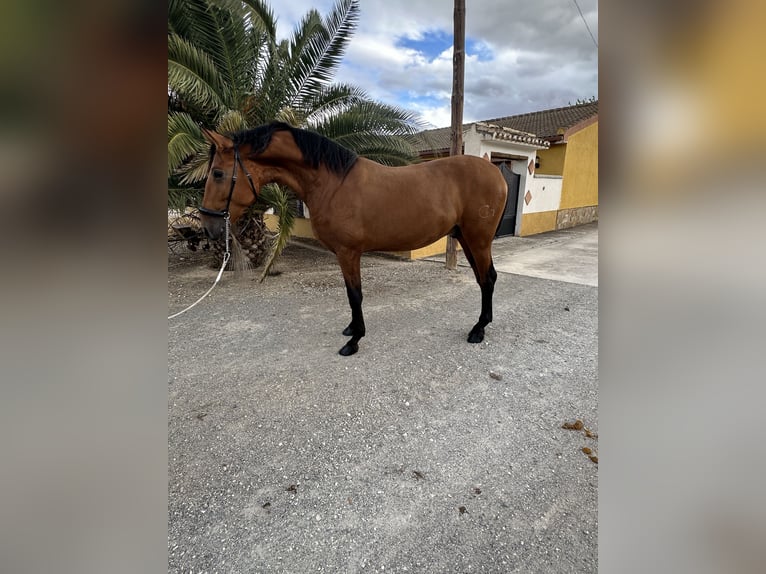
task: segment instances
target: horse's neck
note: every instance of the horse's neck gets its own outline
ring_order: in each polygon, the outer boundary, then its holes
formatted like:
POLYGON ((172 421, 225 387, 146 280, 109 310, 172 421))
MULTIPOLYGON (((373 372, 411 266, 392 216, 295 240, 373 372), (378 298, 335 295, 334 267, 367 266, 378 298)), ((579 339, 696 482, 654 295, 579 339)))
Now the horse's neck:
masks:
POLYGON ((303 154, 297 146, 293 135, 288 131, 275 131, 267 150, 260 155, 263 161, 268 161, 268 166, 265 170, 263 183, 270 183, 274 182, 291 188, 299 198, 307 204, 310 210, 315 199, 324 195, 328 188, 333 186, 333 178, 328 173, 325 167, 313 168, 306 165, 303 154))
POLYGON ((291 168, 273 166, 264 171, 265 179, 264 183, 277 183, 288 187, 293 190, 298 197, 310 206, 312 202, 312 198, 323 186, 323 179, 320 175, 318 170, 303 167, 291 168))

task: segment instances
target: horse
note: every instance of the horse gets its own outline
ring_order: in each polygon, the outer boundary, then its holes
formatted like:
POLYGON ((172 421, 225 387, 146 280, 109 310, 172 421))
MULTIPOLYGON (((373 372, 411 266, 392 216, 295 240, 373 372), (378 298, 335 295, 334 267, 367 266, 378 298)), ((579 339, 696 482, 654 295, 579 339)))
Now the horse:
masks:
POLYGON ((224 135, 208 130, 202 130, 210 146, 208 177, 200 210, 202 225, 209 238, 218 239, 224 231, 226 217, 234 224, 244 211, 256 201, 262 185, 274 182, 289 187, 309 207, 311 224, 316 238, 335 255, 342 271, 351 312, 351 321, 342 333, 351 339, 338 351, 343 356, 353 355, 366 331, 362 308, 363 301, 360 262, 362 253, 372 251, 401 251, 421 248, 449 234, 459 242, 481 290, 481 312, 467 339, 468 343, 479 343, 484 339, 486 326, 492 321, 492 299, 497 276, 491 253, 491 247, 507 199, 507 185, 500 171, 487 160, 473 156, 454 156, 392 168, 369 160, 317 133, 293 127, 283 122, 273 122, 252 129, 224 135))

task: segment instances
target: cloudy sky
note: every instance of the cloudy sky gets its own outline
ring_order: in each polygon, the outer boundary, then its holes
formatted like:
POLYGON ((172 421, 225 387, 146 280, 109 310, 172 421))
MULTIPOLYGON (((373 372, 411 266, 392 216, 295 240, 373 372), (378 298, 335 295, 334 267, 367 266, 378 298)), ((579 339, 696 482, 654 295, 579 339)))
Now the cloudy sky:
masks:
MULTIPOLYGON (((598 55, 594 40, 598 41, 598 0, 576 0, 592 33, 592 38, 573 0, 466 0, 466 51, 464 121, 469 122, 563 106, 598 95, 598 55)), ((362 0, 358 26, 335 80, 360 86, 374 99, 419 113, 422 119, 435 127, 449 127, 452 71, 453 0, 362 0)), ((315 8, 323 15, 328 14, 334 0, 291 0, 287 2, 272 1, 271 6, 278 19, 278 33, 281 38, 288 37, 294 26, 309 9, 315 8)))

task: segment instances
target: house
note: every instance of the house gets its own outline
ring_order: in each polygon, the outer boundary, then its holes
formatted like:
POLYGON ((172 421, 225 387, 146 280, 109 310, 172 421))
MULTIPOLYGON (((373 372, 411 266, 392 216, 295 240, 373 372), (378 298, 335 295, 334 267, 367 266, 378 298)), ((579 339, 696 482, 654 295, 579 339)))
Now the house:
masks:
MULTIPOLYGON (((483 156, 488 153, 491 160, 500 167, 506 165, 519 179, 517 196, 513 182, 509 182, 509 202, 498 235, 530 235, 592 222, 598 220, 598 100, 570 106, 499 118, 463 125, 464 153, 483 156), (501 150, 495 147, 498 140, 522 142, 525 138, 536 150, 532 163, 522 163, 529 155, 522 151, 501 150), (516 217, 512 230, 506 219, 514 208, 516 217), (515 139, 510 133, 519 134, 515 139), (510 157, 510 164, 505 160, 510 157)), ((450 128, 423 131, 418 149, 421 159, 426 160, 449 155, 450 128)))

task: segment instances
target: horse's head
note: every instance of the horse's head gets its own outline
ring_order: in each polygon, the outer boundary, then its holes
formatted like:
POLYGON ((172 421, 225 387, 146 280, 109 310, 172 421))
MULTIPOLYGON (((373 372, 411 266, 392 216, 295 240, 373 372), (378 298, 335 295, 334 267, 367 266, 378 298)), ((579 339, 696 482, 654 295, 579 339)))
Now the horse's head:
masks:
POLYGON ((232 224, 238 220, 247 208, 255 202, 260 184, 254 173, 250 173, 243 162, 238 148, 231 139, 215 132, 203 129, 204 136, 211 145, 208 175, 200 211, 203 228, 208 236, 213 239, 219 238, 224 233, 224 218, 228 214, 232 224))

